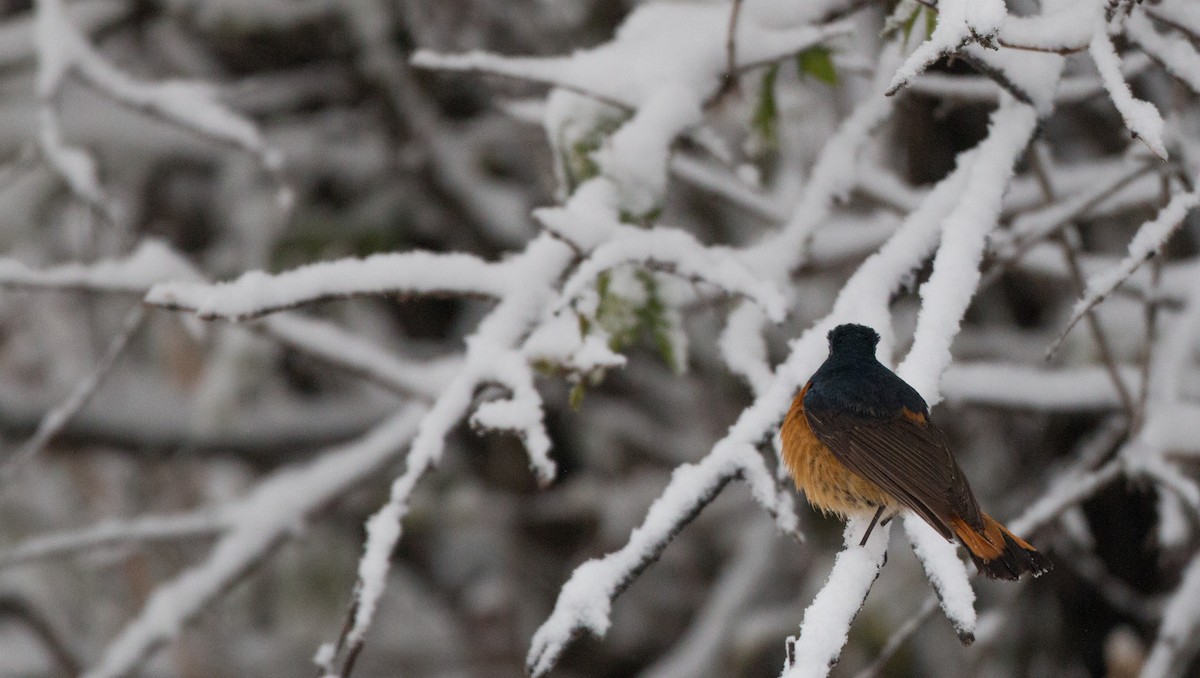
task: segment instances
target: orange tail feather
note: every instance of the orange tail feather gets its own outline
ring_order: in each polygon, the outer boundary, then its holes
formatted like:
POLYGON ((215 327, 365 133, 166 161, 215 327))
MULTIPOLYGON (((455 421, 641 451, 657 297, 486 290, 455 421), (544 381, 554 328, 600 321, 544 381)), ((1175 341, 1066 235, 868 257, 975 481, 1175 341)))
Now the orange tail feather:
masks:
POLYGON ((1021 574, 1029 573, 1037 577, 1053 568, 1049 559, 988 515, 983 514, 983 530, 976 530, 960 518, 954 518, 950 523, 955 534, 967 549, 980 572, 993 579, 1017 580, 1021 574))

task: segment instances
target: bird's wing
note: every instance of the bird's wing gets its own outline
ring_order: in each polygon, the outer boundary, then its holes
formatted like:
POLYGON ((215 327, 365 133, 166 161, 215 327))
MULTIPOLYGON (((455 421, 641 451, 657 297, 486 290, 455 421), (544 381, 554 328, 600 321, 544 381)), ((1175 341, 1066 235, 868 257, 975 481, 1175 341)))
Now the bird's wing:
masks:
POLYGON ((982 515, 963 473, 956 463, 943 433, 927 421, 923 414, 904 410, 895 417, 872 417, 826 410, 814 411, 806 408, 805 414, 814 433, 848 469, 877 485, 906 507, 917 513, 948 539, 952 533, 948 522, 955 517, 982 528, 982 515))

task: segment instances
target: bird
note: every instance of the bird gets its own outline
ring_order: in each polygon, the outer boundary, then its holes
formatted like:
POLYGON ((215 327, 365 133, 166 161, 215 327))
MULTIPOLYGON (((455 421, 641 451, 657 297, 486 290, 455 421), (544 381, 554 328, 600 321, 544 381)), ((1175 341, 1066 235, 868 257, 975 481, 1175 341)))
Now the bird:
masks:
POLYGON ((982 511, 961 468, 957 464, 945 434, 930 421, 928 405, 916 390, 875 358, 880 335, 873 329, 860 324, 842 324, 828 332, 829 356, 795 396, 781 427, 782 457, 797 486, 814 508, 843 518, 873 515, 861 542, 862 546, 881 517, 884 524, 905 509, 916 514, 948 540, 962 542, 980 572, 992 579, 1016 580, 1025 572, 1037 577, 1053 568, 1050 559, 982 511))

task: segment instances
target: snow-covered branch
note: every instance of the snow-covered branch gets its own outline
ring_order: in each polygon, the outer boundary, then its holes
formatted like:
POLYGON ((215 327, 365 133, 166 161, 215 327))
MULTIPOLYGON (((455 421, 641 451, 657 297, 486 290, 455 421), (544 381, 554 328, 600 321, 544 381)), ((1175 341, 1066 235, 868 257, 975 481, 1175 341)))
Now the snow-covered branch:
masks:
POLYGON ((405 408, 358 441, 329 451, 303 467, 283 469, 263 482, 233 507, 225 509, 225 520, 232 528, 217 541, 205 562, 185 571, 153 592, 140 612, 108 646, 99 661, 83 674, 89 678, 115 677, 125 675, 137 669, 150 653, 177 634, 185 623, 196 615, 220 593, 304 523, 311 513, 342 493, 349 487, 369 477, 401 451, 416 432, 423 410, 414 406, 405 408))
POLYGON ((206 319, 220 318, 242 320, 321 301, 365 295, 386 295, 468 296, 485 298, 504 297, 509 283, 504 264, 490 264, 470 255, 409 252, 314 264, 273 276, 260 272, 249 272, 232 281, 213 285, 198 283, 164 283, 151 287, 145 302, 171 309, 191 311, 206 319))

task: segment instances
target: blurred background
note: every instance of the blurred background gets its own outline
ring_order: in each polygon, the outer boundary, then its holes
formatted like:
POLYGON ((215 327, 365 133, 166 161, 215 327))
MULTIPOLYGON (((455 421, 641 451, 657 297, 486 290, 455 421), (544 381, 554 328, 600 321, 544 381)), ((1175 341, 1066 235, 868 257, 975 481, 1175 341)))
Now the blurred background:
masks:
MULTIPOLYGON (((413 69, 407 59, 416 48, 553 56, 603 44, 638 3, 631 0, 83 0, 65 3, 66 16, 111 65, 141 80, 193 79, 212 83, 223 103, 251 119, 282 162, 133 109, 76 77, 49 95, 40 89, 34 4, 0 0, 0 254, 33 270, 123 257, 152 237, 171 247, 208 280, 396 250, 464 251, 493 261, 519 251, 539 230, 529 211, 560 201, 540 108, 546 87, 508 79, 413 69), (38 146, 46 109, 56 111, 63 139, 93 156, 103 194, 89 198, 67 183, 38 146)), ((202 323, 158 308, 138 318, 139 291, 32 286, 6 279, 0 299, 0 456, 17 458, 46 416, 103 365, 114 337, 129 336, 91 399, 32 457, 6 466, 0 484, 0 676, 65 676, 91 665, 162 584, 206 557, 217 532, 202 521, 276 471, 364 434, 402 402, 397 394, 248 324, 202 323), (201 526, 34 553, 27 541, 159 515, 197 515, 201 526)), ((456 428, 443 462, 416 490, 377 619, 354 669, 355 677, 521 677, 529 642, 575 565, 623 546, 677 466, 705 455, 751 400, 750 390, 723 364, 715 341, 732 304, 708 300, 685 309, 687 353, 665 352, 653 322, 631 322, 622 348, 630 363, 574 397, 571 383, 551 373, 538 378, 560 477, 539 490, 517 438, 456 428)), ((1196 541, 1177 501, 1163 499, 1152 484, 1120 480, 1030 538, 1058 565, 1051 575, 1019 585, 979 581, 980 642, 966 649, 937 613, 877 671, 888 676, 1135 676, 1196 541), (1171 510, 1177 534, 1160 534, 1171 510)), ((841 544, 841 525, 796 502, 805 543, 780 535, 744 485, 734 482, 617 601, 606 639, 580 638, 565 654, 554 676, 771 676, 841 544)), ((319 509, 214 597, 138 675, 192 677, 313 675, 316 647, 338 636, 351 600, 366 518, 385 501, 398 458, 319 509)), ((707 110, 708 121, 735 148, 734 173, 777 212, 751 210, 692 181, 672 179, 661 218, 709 243, 743 246, 778 228, 801 191, 816 155, 863 92, 874 69, 887 2, 857 9, 862 31, 832 58, 832 82, 785 62, 766 84, 756 71, 707 110), (775 112, 763 114, 765 86, 775 112)), ((1002 520, 1020 514, 1071 458, 1111 456, 1126 434, 1118 401, 1087 392, 1048 403, 999 398, 961 374, 933 416, 947 431, 982 504, 1002 520)), ((836 212, 845 229, 865 215, 903 215, 906 201, 951 170, 956 155, 985 137, 992 100, 944 96, 932 85, 903 92, 871 158, 894 191, 856 192, 836 212)), ((1004 362, 1038 367, 1079 293, 1069 275, 1034 264, 991 267, 954 347, 956 362, 1004 362)), ((469 299, 379 297, 325 302, 303 310, 419 364, 454 356, 491 303, 469 299)), ((919 613, 931 590, 910 549, 898 539, 833 675, 854 676, 872 664, 893 632, 919 613)), ((1098 91, 1063 103, 1042 132, 1055 161, 1080 167, 1116 161, 1130 140, 1111 102, 1098 91)), ((787 322, 767 332, 770 362, 786 356, 787 342, 827 312, 842 284, 871 246, 833 248, 796 274, 798 294, 787 322)), ((1119 257, 1135 231, 1162 203, 1154 195, 1080 218, 1073 247, 1095 257, 1119 257)), ((1123 293, 1098 308, 1115 361, 1134 369, 1146 349, 1146 299, 1123 293)), ((1181 116, 1195 116, 1195 97, 1160 69, 1142 67, 1134 91, 1181 116)), ((1094 335, 1080 326, 1054 360, 1056 366, 1102 366, 1094 335)), ((926 269, 894 303, 899 350, 909 343, 926 269)), ((1195 256, 1200 225, 1193 216, 1166 249, 1165 266, 1195 256)), ((1046 202, 1025 164, 1017 203, 1004 219, 1046 202)), ((977 78, 970 64, 939 63, 937 76, 977 78)), ((1093 79, 1089 64, 1070 62, 1068 78, 1093 79)))

